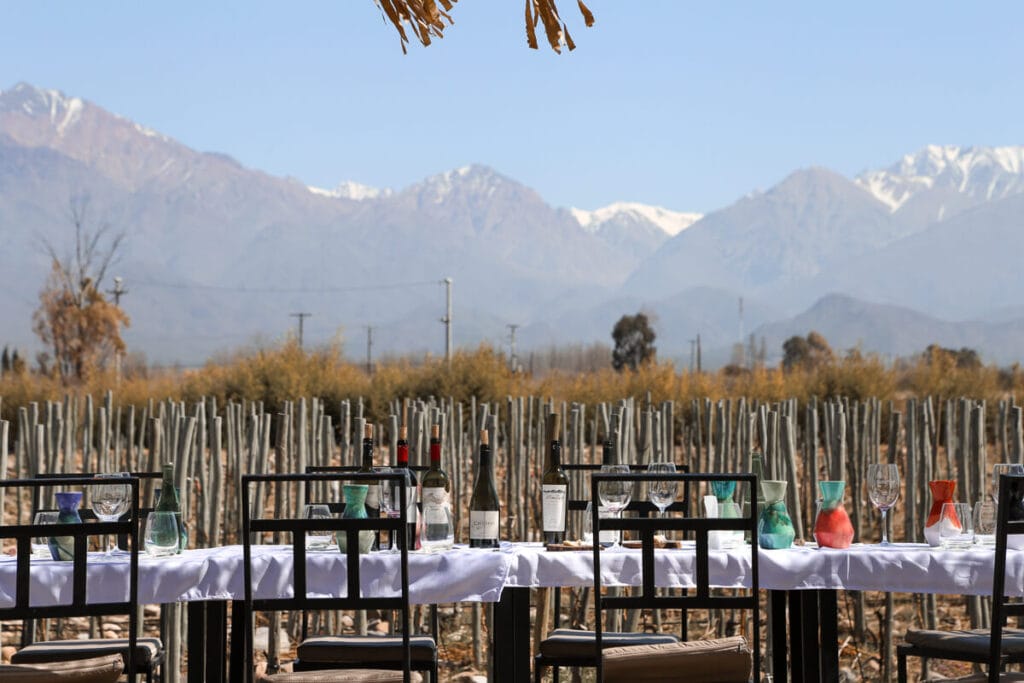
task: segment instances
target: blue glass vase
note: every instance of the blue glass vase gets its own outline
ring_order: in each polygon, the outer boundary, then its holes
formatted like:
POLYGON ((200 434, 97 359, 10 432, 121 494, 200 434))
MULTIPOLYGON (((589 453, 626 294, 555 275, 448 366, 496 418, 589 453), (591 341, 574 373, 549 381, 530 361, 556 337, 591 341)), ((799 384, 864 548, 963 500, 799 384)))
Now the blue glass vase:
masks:
POLYGON ((768 480, 760 482, 765 501, 758 523, 758 542, 760 547, 766 549, 785 549, 791 547, 795 538, 795 530, 784 501, 787 484, 785 480, 768 480))
MULTIPOLYGON (((58 507, 57 524, 78 524, 82 523, 78 510, 81 503, 82 492, 60 492, 55 494, 58 507)), ((74 556, 74 536, 54 536, 48 538, 48 546, 53 560, 64 561, 72 561, 74 556)))

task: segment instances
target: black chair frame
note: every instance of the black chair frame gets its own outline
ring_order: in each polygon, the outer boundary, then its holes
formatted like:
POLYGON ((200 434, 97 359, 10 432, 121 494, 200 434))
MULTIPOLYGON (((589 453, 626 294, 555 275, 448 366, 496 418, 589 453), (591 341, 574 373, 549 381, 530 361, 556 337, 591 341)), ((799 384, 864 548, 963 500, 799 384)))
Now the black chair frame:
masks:
MULTIPOLYGON (((639 595, 603 597, 601 591, 600 559, 602 551, 598 543, 593 547, 595 628, 594 653, 586 658, 557 658, 557 666, 593 667, 597 669, 597 682, 602 680, 602 656, 603 612, 614 609, 738 609, 751 611, 753 618, 753 652, 754 680, 758 680, 760 669, 760 619, 758 556, 756 545, 751 548, 751 588, 748 595, 716 595, 711 592, 709 562, 709 531, 749 531, 756 540, 757 515, 753 505, 747 516, 735 519, 715 518, 603 518, 592 504, 592 526, 595 539, 601 530, 630 531, 638 535, 641 542, 642 582, 639 595), (696 586, 693 594, 675 595, 658 595, 655 580, 655 557, 654 536, 659 531, 674 531, 695 536, 696 545, 696 586)), ((598 487, 602 481, 631 481, 635 483, 674 480, 685 486, 714 481, 728 481, 747 482, 753 491, 757 476, 750 474, 671 474, 653 473, 610 474, 596 473, 591 478, 591 500, 599 500, 598 487)), ((539 666, 535 672, 535 680, 540 680, 541 670, 539 666)))
MULTIPOLYGON (((131 490, 132 507, 125 517, 117 521, 43 525, 27 524, 6 526, 0 525, 0 539, 14 539, 16 547, 15 603, 13 607, 0 608, 0 621, 33 621, 37 619, 98 616, 127 615, 129 623, 125 667, 128 679, 132 680, 137 671, 135 660, 138 625, 138 604, 139 478, 133 476, 122 480, 131 490), (30 601, 32 537, 51 536, 71 537, 74 541, 72 565, 72 599, 70 603, 50 606, 31 606, 30 601), (103 603, 89 603, 87 592, 87 556, 90 537, 97 537, 107 535, 124 535, 131 540, 132 551, 129 557, 129 571, 128 600, 103 603)), ((0 489, 31 488, 34 499, 42 487, 83 487, 108 483, 110 480, 78 476, 62 476, 58 485, 52 479, 0 480, 0 489)), ((33 641, 33 627, 23 630, 23 647, 33 641)), ((152 680, 152 672, 163 660, 159 652, 147 673, 147 680, 152 680)))
POLYGON ((1011 504, 1011 500, 1020 501, 1024 492, 1024 475, 1001 475, 999 485, 991 615, 990 645, 988 654, 975 656, 967 653, 953 655, 946 649, 933 648, 904 643, 897 646, 898 683, 907 683, 907 658, 911 656, 927 659, 941 659, 988 664, 988 681, 996 683, 1003 666, 1010 663, 1024 663, 1024 654, 1009 655, 1002 652, 1002 633, 1008 617, 1024 618, 1024 602, 1012 602, 1005 596, 1006 574, 1006 554, 1009 535, 1024 534, 1024 520, 1011 504))
MULTIPOLYGON (((538 669, 553 668, 552 679, 553 683, 559 683, 559 668, 568 665, 560 664, 561 658, 546 657, 539 652, 535 657, 535 665, 538 669)), ((645 519, 658 511, 657 507, 645 500, 632 500, 623 512, 632 512, 645 519)), ((689 513, 689 491, 688 484, 684 483, 682 496, 667 508, 665 512, 681 512, 685 515, 689 513)), ((603 464, 591 463, 582 464, 563 464, 562 469, 568 472, 582 472, 599 473, 603 464)), ((561 628, 561 587, 555 586, 553 593, 554 614, 553 619, 553 629, 561 628)), ((585 512, 587 507, 592 501, 588 498, 570 498, 567 502, 567 511, 572 512, 585 512)), ((681 637, 685 641, 688 625, 685 609, 681 621, 681 637)), ((647 469, 647 464, 630 464, 631 471, 642 472, 647 469)), ((686 474, 689 470, 687 465, 677 465, 678 472, 686 474)))
MULTIPOLYGON (((338 472, 334 473, 248 475, 242 476, 242 536, 243 540, 245 616, 244 635, 246 643, 245 680, 251 681, 254 674, 252 631, 255 611, 359 610, 366 609, 393 610, 402 615, 402 650, 401 667, 406 683, 411 680, 410 618, 408 552, 406 541, 406 505, 405 478, 399 474, 338 472), (254 519, 251 513, 251 489, 253 484, 309 484, 338 481, 370 483, 391 480, 399 482, 401 497, 398 518, 254 519), (400 543, 400 567, 402 588, 398 597, 368 597, 362 595, 360 583, 361 571, 358 536, 360 531, 387 531, 398 536, 400 543), (293 563, 293 597, 255 598, 253 592, 251 563, 253 533, 290 532, 293 563), (312 531, 328 531, 346 534, 346 596, 310 598, 307 594, 306 563, 306 533, 312 531)), ((362 666, 351 664, 336 668, 389 668, 380 663, 369 663, 362 666)), ((431 667, 432 681, 438 680, 436 655, 431 667)), ((332 668, 327 664, 316 668, 332 668)))

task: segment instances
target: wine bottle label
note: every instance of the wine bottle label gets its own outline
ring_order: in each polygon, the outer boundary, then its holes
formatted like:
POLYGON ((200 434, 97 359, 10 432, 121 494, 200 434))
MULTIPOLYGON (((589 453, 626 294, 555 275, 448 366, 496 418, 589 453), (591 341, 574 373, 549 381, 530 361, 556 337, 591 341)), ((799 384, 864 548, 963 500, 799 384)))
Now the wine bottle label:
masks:
POLYGON ((380 506, 379 498, 380 496, 380 484, 372 484, 368 486, 367 494, 365 500, 365 506, 368 508, 374 508, 379 510, 380 506))
POLYGON ((423 487, 421 493, 423 505, 440 505, 445 506, 449 505, 449 496, 447 491, 442 487, 423 487))
POLYGON ((499 533, 499 511, 470 511, 470 540, 497 540, 499 533))
POLYGON ((555 485, 543 484, 542 489, 542 524, 544 532, 565 532, 566 516, 567 485, 555 485))

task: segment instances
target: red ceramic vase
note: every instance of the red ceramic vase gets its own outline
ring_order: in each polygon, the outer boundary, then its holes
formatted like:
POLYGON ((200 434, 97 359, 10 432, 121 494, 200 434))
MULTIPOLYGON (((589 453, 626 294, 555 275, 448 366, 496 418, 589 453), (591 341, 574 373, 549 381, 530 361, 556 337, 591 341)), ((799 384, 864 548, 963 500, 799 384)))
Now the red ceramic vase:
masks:
POLYGON ((814 529, 814 537, 820 547, 843 549, 850 547, 854 536, 854 529, 851 521, 842 503, 845 486, 845 481, 821 481, 818 486, 823 497, 819 500, 814 529))
POLYGON ((926 540, 931 547, 939 547, 940 541, 939 522, 942 510, 943 504, 953 502, 953 496, 955 492, 956 480, 932 480, 929 484, 933 500, 924 530, 926 540))

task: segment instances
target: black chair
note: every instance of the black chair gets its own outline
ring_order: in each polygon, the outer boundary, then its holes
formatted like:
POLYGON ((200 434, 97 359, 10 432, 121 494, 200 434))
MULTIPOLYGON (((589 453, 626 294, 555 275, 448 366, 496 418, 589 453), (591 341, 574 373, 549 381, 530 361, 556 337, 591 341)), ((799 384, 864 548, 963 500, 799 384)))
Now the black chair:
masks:
MULTIPOLYGON (((126 638, 46 641, 31 643, 34 628, 23 634, 23 639, 27 644, 11 657, 12 664, 34 665, 87 659, 110 655, 121 655, 130 681, 139 673, 145 673, 147 681, 152 682, 164 659, 164 649, 159 638, 137 638, 138 624, 139 478, 130 476, 122 481, 131 488, 131 509, 124 518, 113 522, 85 522, 78 524, 0 526, 0 538, 14 539, 16 544, 16 582, 14 607, 0 608, 0 621, 9 620, 33 621, 38 619, 89 616, 128 615, 128 634, 126 638), (52 536, 71 537, 74 545, 73 558, 69 562, 71 574, 72 598, 70 603, 50 606, 32 606, 29 599, 31 580, 31 538, 52 536), (87 556, 90 537, 101 537, 110 535, 126 536, 130 542, 127 600, 100 603, 90 602, 87 593, 87 556)), ((55 486, 54 480, 38 479, 0 481, 0 487, 9 488, 22 487, 31 489, 34 497, 40 488, 55 486)), ((84 487, 110 482, 102 479, 69 476, 60 478, 59 487, 84 487)))
MULTIPOLYGON (((321 636, 304 639, 298 647, 293 678, 309 678, 315 670, 402 670, 405 683, 411 681, 411 671, 430 671, 432 683, 437 681, 437 649, 434 639, 428 636, 411 636, 408 561, 406 531, 405 478, 397 474, 339 472, 312 474, 249 475, 242 477, 243 540, 246 656, 246 676, 251 679, 254 669, 251 632, 255 612, 326 610, 393 610, 401 616, 401 635, 393 637, 356 636, 321 636), (400 509, 398 518, 253 519, 250 506, 252 485, 261 483, 280 485, 342 481, 355 482, 400 481, 400 509), (346 581, 347 593, 345 597, 309 597, 307 591, 306 560, 306 532, 328 531, 346 534, 346 581), (397 535, 401 547, 397 557, 400 564, 401 590, 399 596, 371 597, 362 595, 360 579, 359 531, 386 532, 397 535), (252 573, 253 534, 280 532, 291 534, 293 597, 258 597, 253 596, 252 573)), ((344 671, 339 671, 337 681, 356 677, 344 671)), ((290 674, 276 674, 273 680, 287 680, 290 674)))
MULTIPOLYGON (((689 517, 686 509, 683 517, 657 518, 644 517, 600 518, 596 505, 591 506, 593 537, 598 538, 601 530, 630 531, 639 536, 641 543, 642 584, 640 594, 621 597, 602 597, 600 575, 601 544, 594 544, 594 604, 596 627, 594 631, 557 629, 541 642, 535 662, 535 681, 540 682, 545 666, 598 668, 597 681, 601 680, 602 652, 637 647, 658 648, 669 647, 674 657, 697 650, 670 634, 628 633, 604 633, 602 622, 605 611, 613 609, 675 609, 684 612, 694 609, 739 609, 752 611, 754 620, 754 649, 753 666, 755 673, 760 671, 757 548, 751 550, 752 587, 746 595, 712 595, 709 582, 708 531, 748 531, 756 538, 756 511, 751 510, 747 516, 739 519, 709 519, 689 517), (654 535, 660 531, 673 531, 695 537, 697 586, 693 594, 658 595, 655 585, 654 535), (685 646, 684 650, 676 651, 676 646, 685 646)), ((598 486, 601 481, 622 480, 636 483, 663 480, 678 481, 686 489, 693 484, 718 480, 748 482, 753 490, 754 475, 666 474, 595 474, 591 478, 592 501, 598 501, 598 486)), ((749 660, 750 650, 745 655, 749 660)))
POLYGON ((1005 595, 1006 554, 1009 535, 1024 534, 1024 476, 1002 475, 999 484, 991 614, 991 628, 947 631, 933 630, 920 630, 908 631, 905 637, 906 642, 897 646, 898 682, 907 683, 907 658, 912 656, 927 659, 938 659, 988 664, 988 674, 983 676, 976 675, 954 680, 963 681, 998 681, 1004 664, 1024 662, 1024 629, 1006 627, 1006 619, 1011 616, 1024 617, 1024 603, 1009 601, 1005 595))
MULTIPOLYGON (((648 517, 657 512, 657 507, 645 500, 632 500, 624 512, 633 513, 641 517, 648 517)), ((561 587, 555 586, 553 592, 553 635, 560 635, 563 630, 561 624, 561 587)), ((665 512, 680 512, 686 515, 689 510, 689 486, 684 482, 681 496, 667 508, 665 512)), ((535 666, 542 668, 553 667, 553 683, 559 683, 559 666, 556 662, 556 658, 549 658, 541 651, 535 658, 535 666)), ((570 473, 574 472, 595 473, 601 470, 602 464, 562 464, 563 470, 570 473)), ((591 502, 590 497, 567 499, 567 512, 582 514, 591 502)), ((681 639, 686 640, 687 620, 684 612, 681 622, 681 639)), ((644 464, 630 464, 631 471, 644 472, 648 466, 644 464)), ((677 465, 678 471, 684 473, 690 471, 686 465, 677 465)))

